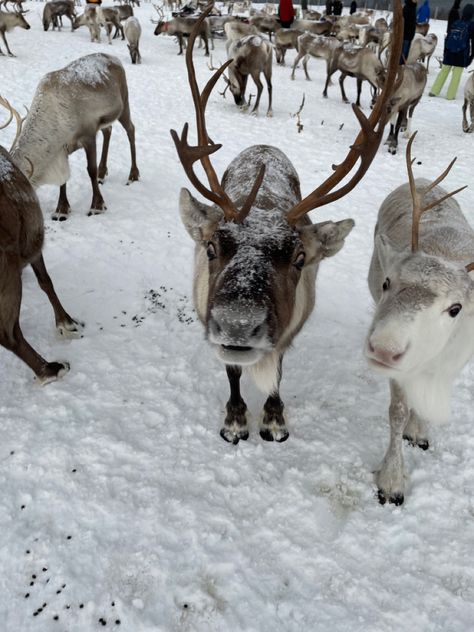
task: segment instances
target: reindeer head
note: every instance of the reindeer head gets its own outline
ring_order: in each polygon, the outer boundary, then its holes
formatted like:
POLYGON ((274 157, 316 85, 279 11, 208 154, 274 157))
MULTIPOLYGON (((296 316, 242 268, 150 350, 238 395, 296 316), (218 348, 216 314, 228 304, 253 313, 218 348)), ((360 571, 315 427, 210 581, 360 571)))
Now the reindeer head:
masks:
POLYGON ((449 193, 437 186, 450 170, 454 161, 434 183, 422 179, 414 180, 410 153, 414 135, 407 146, 407 162, 410 182, 393 192, 385 202, 392 205, 399 215, 402 200, 406 200, 410 190, 413 203, 412 234, 412 251, 401 250, 384 235, 377 236, 374 255, 380 267, 383 282, 378 303, 366 342, 366 354, 371 366, 396 379, 408 379, 416 373, 434 371, 434 359, 440 373, 449 373, 460 359, 473 351, 474 291, 474 279, 468 275, 474 268, 474 263, 464 267, 461 260, 472 253, 474 239, 453 195, 465 187, 449 193), (436 216, 432 213, 421 227, 426 233, 425 242, 428 252, 418 249, 420 222, 422 213, 437 206, 436 216), (459 264, 452 256, 459 252, 459 264))

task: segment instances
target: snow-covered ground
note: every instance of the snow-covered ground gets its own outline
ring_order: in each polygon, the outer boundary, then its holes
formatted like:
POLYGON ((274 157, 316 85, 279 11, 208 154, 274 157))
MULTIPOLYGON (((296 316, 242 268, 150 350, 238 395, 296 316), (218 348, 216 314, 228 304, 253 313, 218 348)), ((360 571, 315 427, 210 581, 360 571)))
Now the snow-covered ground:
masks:
MULTIPOLYGON (((29 268, 25 272, 21 325, 29 342, 48 360, 68 359, 72 371, 62 380, 40 389, 27 366, 1 348, 0 545, 0 632, 88 632, 104 627, 136 632, 469 632, 474 626, 474 508, 473 365, 467 367, 455 385, 451 424, 433 429, 428 452, 404 446, 409 480, 404 506, 378 505, 372 473, 383 456, 388 440, 388 384, 369 371, 361 351, 373 308, 366 283, 376 213, 383 198, 406 178, 403 138, 399 155, 390 156, 383 145, 365 179, 347 198, 313 213, 315 219, 354 217, 356 225, 341 253, 321 265, 317 286, 317 308, 285 358, 282 392, 291 435, 285 444, 264 443, 256 431, 263 397, 244 379, 243 394, 253 415, 251 437, 233 447, 219 437, 228 390, 225 372, 205 342, 190 299, 193 245, 178 217, 179 187, 188 185, 168 130, 195 121, 183 61, 172 38, 153 36, 151 3, 135 10, 143 26, 141 66, 131 66, 125 42, 91 44, 87 29, 42 32, 40 2, 27 3, 31 31, 15 30, 7 36, 16 58, 0 57, 0 93, 20 109, 31 102, 35 87, 42 75, 92 51, 115 53, 126 66, 141 181, 125 187, 130 164, 126 133, 115 124, 110 149, 109 176, 102 189, 109 210, 99 216, 87 217, 91 196, 83 151, 72 155, 69 189, 73 212, 67 223, 52 222, 58 189, 40 188, 47 233, 44 259, 67 311, 86 323, 85 338, 68 342, 55 338, 51 308, 29 268)), ((212 95, 207 112, 210 136, 224 147, 212 158, 219 174, 239 151, 253 143, 273 143, 287 153, 300 175, 303 193, 311 191, 344 156, 357 131, 357 122, 335 83, 323 100, 324 61, 310 60, 311 82, 305 82, 301 68, 292 83, 289 67, 274 67, 274 118, 265 118, 266 92, 258 118, 240 112, 228 96, 212 95), (293 117, 306 93, 300 134, 293 117)), ((446 186, 470 186, 457 197, 472 223, 474 137, 461 130, 462 85, 455 102, 424 97, 415 113, 417 174, 434 179, 455 154, 459 157, 446 186)), ((198 77, 202 83, 210 73, 201 49, 195 52, 198 77)), ((222 40, 213 55, 215 65, 226 58, 222 40)), ((14 129, 1 131, 1 144, 9 146, 14 129)), ((345 80, 350 99, 355 95, 355 81, 345 80)), ((426 92, 435 78, 437 63, 433 61, 426 92)), ((364 86, 362 104, 368 112, 369 90, 364 86)), ((433 30, 441 37, 446 23, 434 23, 433 30)))

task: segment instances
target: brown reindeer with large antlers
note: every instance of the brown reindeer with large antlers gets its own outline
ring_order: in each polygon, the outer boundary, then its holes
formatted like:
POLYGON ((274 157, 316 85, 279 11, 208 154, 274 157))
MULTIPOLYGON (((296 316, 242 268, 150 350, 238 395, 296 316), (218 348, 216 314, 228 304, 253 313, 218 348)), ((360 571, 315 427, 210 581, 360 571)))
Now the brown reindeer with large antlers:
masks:
MULTIPOLYGON (((43 384, 59 379, 69 370, 69 364, 62 362, 48 362, 35 351, 24 338, 20 327, 19 318, 22 294, 22 270, 26 265, 31 264, 40 286, 46 293, 54 311, 57 330, 64 337, 80 337, 83 326, 70 317, 64 309, 58 298, 46 269, 42 254, 44 235, 43 217, 39 202, 34 190, 27 178, 14 163, 9 153, 0 145, 0 344, 23 360, 34 372, 38 381, 43 384)), ((18 124, 20 117, 6 101, 0 97, 0 103, 10 111, 9 121, 0 128, 5 128, 15 115, 18 124)))
POLYGON ((465 187, 449 193, 437 185, 446 177, 454 162, 433 183, 413 177, 411 151, 414 134, 407 145, 407 164, 409 181, 389 194, 380 207, 375 232, 375 247, 369 273, 369 287, 377 306, 367 339, 365 352, 371 366, 389 378, 391 397, 389 412, 390 428, 390 443, 376 479, 381 504, 387 501, 400 505, 404 499, 403 438, 424 450, 428 449, 427 422, 445 422, 450 416, 450 392, 453 381, 474 353, 474 277, 468 273, 474 271, 474 233, 453 196, 465 187), (425 213, 436 206, 436 213, 425 213))
MULTIPOLYGON (((230 385, 230 397, 221 436, 232 444, 248 437, 247 407, 240 393, 240 379, 243 366, 250 370, 257 384, 267 395, 260 434, 264 440, 285 441, 288 436, 279 389, 283 354, 314 308, 315 280, 320 260, 337 254, 355 223, 349 219, 338 222, 326 221, 312 225, 307 212, 345 196, 361 180, 376 154, 388 114, 387 105, 397 74, 400 45, 393 51, 383 92, 368 119, 356 106, 354 111, 362 128, 347 156, 330 177, 302 200, 298 175, 287 157, 276 147, 257 145, 245 149, 230 163, 220 183, 209 157, 222 146, 210 142, 205 121, 205 108, 214 85, 232 60, 228 60, 211 78, 200 94, 196 81, 192 53, 198 29, 197 25, 191 35, 186 55, 188 76, 196 112, 198 146, 188 144, 188 123, 184 127, 180 138, 175 130, 171 131, 183 167, 194 187, 214 205, 208 206, 197 200, 185 189, 181 190, 180 207, 183 223, 196 244, 194 290, 194 299, 198 315, 205 327, 207 339, 225 365, 230 385), (200 180, 193 166, 198 160, 201 164, 209 181, 209 188, 200 180), (360 166, 346 183, 336 188, 360 159, 360 166)), ((401 43, 401 8, 397 1, 395 25, 397 42, 401 43)), ((211 9, 209 5, 200 19, 204 19, 211 9)))

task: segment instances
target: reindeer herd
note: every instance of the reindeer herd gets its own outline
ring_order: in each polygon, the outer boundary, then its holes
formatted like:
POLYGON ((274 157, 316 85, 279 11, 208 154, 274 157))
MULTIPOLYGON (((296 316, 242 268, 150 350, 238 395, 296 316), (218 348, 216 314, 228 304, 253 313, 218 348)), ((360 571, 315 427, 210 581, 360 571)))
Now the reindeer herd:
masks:
MULTIPOLYGON (((202 91, 198 86, 194 66, 194 44, 200 37, 208 54, 211 4, 196 18, 175 17, 170 21, 159 19, 154 32, 178 35, 181 53, 187 38, 186 69, 196 115, 198 145, 188 144, 188 122, 180 134, 171 130, 179 159, 194 189, 212 204, 207 205, 182 188, 179 203, 182 222, 195 244, 194 303, 208 342, 227 370, 230 394, 220 435, 233 445, 249 437, 247 407, 240 390, 241 372, 248 371, 265 397, 259 435, 266 441, 284 442, 289 435, 279 390, 283 357, 314 308, 316 277, 321 260, 337 255, 354 226, 354 220, 312 222, 307 213, 345 196, 363 179, 379 148, 386 125, 390 119, 389 152, 396 153, 398 129, 407 127, 425 86, 427 70, 418 62, 399 67, 403 31, 400 2, 395 1, 392 27, 380 22, 364 32, 364 40, 380 43, 380 49, 342 44, 336 33, 358 30, 346 22, 322 35, 308 31, 301 22, 286 41, 276 28, 273 45, 260 31, 269 28, 269 21, 246 23, 234 19, 219 22, 227 38, 228 60, 215 71, 202 91), (361 128, 345 158, 310 194, 302 198, 298 175, 287 156, 277 147, 254 144, 235 156, 220 180, 210 158, 221 147, 208 137, 205 113, 209 95, 223 76, 238 106, 246 107, 245 91, 249 75, 257 85, 256 114, 263 89, 259 74, 263 73, 268 87, 268 116, 272 113, 272 54, 275 47, 278 63, 284 63, 284 51, 294 46, 306 72, 309 56, 324 58, 327 66, 326 94, 331 75, 339 69, 342 98, 346 75, 357 78, 358 96, 353 110, 361 128), (364 79, 371 85, 373 106, 368 117, 360 109, 360 85, 364 79), (198 162, 208 183, 194 169, 198 162)), ((412 136, 407 147, 408 183, 390 193, 380 207, 368 284, 376 306, 364 349, 369 365, 390 379, 390 442, 376 479, 380 502, 404 502, 403 440, 427 450, 427 424, 449 418, 450 385, 474 353, 474 234, 455 199, 439 185, 453 164, 433 183, 413 177, 412 136)), ((81 337, 84 326, 67 314, 57 296, 42 257, 44 230, 42 212, 34 189, 46 183, 61 187, 54 219, 65 220, 70 212, 66 189, 69 172, 68 155, 83 147, 92 189, 91 215, 106 209, 99 185, 107 175, 107 159, 112 123, 118 120, 126 131, 130 145, 131 165, 128 184, 138 180, 134 127, 130 113, 126 75, 120 60, 103 53, 92 53, 42 77, 25 120, 3 96, 0 104, 9 115, 3 129, 15 118, 18 130, 10 150, 0 147, 0 344, 26 362, 42 384, 61 378, 70 368, 66 362, 47 362, 25 341, 19 323, 22 269, 29 263, 53 307, 58 331, 66 337, 81 337), (103 132, 102 155, 97 164, 96 135, 103 132)), ((113 27, 126 37, 133 64, 139 62, 140 21, 134 16, 113 12, 107 23, 105 9, 88 6, 80 18, 70 0, 55 0, 44 5, 43 29, 60 28, 62 15, 69 18, 73 29, 85 23, 93 36, 104 26, 110 38, 113 27)), ((463 115, 463 131, 474 131, 466 116, 468 106, 473 117, 474 87, 473 74, 466 87, 463 115)), ((22 12, 8 14, 25 22, 22 12)))

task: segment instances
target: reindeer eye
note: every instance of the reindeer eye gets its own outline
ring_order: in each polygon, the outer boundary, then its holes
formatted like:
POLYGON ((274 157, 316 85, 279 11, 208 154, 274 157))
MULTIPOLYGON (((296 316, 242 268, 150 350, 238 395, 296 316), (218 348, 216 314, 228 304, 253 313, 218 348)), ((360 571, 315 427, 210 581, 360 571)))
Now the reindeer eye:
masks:
POLYGON ((453 304, 448 310, 449 315, 453 318, 455 318, 460 312, 462 308, 462 305, 460 304, 453 304))
POLYGON ((216 258, 216 252, 214 244, 212 242, 208 242, 206 252, 207 256, 209 260, 210 261, 216 258))
POLYGON ((387 291, 390 287, 390 283, 391 283, 389 278, 387 277, 384 282, 382 287, 383 289, 383 291, 387 291))
POLYGON ((303 252, 299 253, 294 263, 294 266, 299 270, 300 270, 304 267, 305 261, 305 254, 306 253, 303 252))

